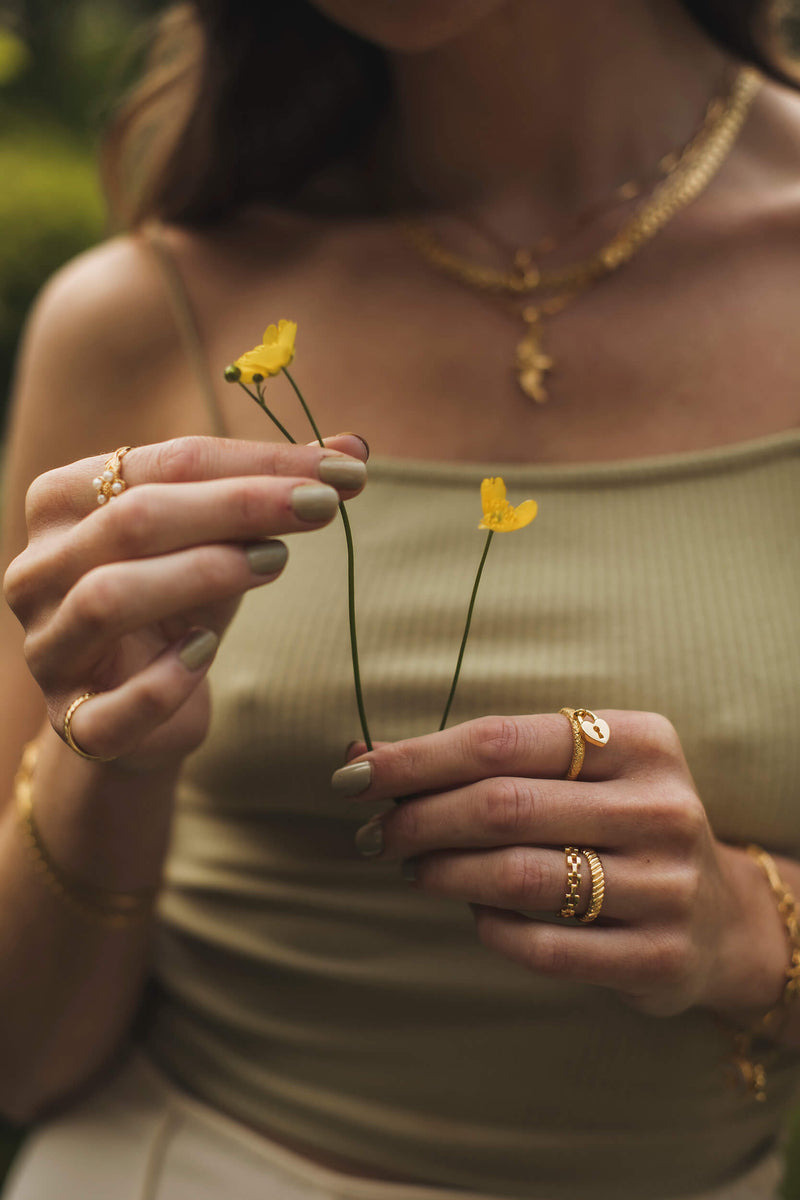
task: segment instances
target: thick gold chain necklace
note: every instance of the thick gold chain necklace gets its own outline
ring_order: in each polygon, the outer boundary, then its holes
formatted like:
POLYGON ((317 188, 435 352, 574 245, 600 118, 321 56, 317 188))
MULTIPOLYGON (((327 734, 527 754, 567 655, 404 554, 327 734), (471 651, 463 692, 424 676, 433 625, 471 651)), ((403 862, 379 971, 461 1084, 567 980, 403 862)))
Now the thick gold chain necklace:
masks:
POLYGON ((545 272, 537 264, 520 260, 510 272, 466 261, 442 244, 427 224, 416 219, 404 221, 403 227, 412 244, 429 263, 464 285, 511 302, 515 312, 525 324, 525 333, 516 351, 516 375, 523 393, 540 404, 547 400, 544 377, 556 364, 543 348, 543 319, 556 315, 587 288, 617 270, 627 262, 675 216, 705 190, 728 157, 760 86, 760 75, 749 67, 738 71, 726 99, 712 102, 701 129, 684 148, 666 178, 656 186, 649 200, 636 209, 611 240, 585 261, 545 272), (542 292, 547 296, 532 303, 528 300, 542 292))

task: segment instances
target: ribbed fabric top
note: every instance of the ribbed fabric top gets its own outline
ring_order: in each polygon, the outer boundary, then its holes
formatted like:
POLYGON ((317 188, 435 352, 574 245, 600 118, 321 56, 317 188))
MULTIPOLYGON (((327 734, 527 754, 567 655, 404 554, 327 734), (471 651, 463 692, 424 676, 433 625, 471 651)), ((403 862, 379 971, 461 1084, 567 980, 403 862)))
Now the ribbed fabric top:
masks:
MULTIPOLYGON (((639 1015, 606 990, 540 978, 480 947, 466 906, 410 891, 396 866, 362 860, 352 846, 360 810, 332 796, 328 779, 359 731, 349 662, 344 541, 337 521, 322 533, 290 539, 290 562, 282 580, 247 596, 213 668, 214 717, 208 741, 190 760, 182 779, 158 942, 157 973, 161 987, 147 1044, 161 1066, 196 1094, 242 1120, 405 1177, 529 1200, 652 1200, 718 1186, 746 1167, 770 1143, 797 1080, 797 1068, 785 1053, 771 1069, 767 1104, 759 1105, 726 1082, 727 1035, 710 1015, 697 1010, 669 1020, 639 1015)), ((661 711, 673 721, 718 836, 800 856, 800 740, 798 736, 800 431, 717 450, 612 464, 532 468, 377 460, 364 495, 349 505, 357 544, 358 606, 365 695, 374 738, 388 741, 432 731, 441 717, 484 534, 477 532, 482 475, 503 474, 513 503, 533 495, 541 504, 537 521, 525 531, 494 538, 450 724, 482 714, 556 711, 564 705, 661 711)))

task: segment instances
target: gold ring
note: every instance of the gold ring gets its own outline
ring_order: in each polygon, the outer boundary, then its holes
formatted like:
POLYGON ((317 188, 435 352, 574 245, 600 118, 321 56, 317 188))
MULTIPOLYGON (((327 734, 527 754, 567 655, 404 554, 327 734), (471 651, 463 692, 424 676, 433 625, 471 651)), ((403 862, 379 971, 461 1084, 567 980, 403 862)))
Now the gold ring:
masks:
POLYGON ((573 739, 573 755, 565 779, 574 780, 578 778, 583 765, 586 743, 601 747, 607 745, 610 737, 610 730, 607 723, 590 710, 583 708, 576 709, 565 707, 559 710, 559 714, 566 716, 570 723, 573 739))
POLYGON ((580 852, 574 846, 565 846, 564 851, 566 860, 567 880, 564 903, 557 916, 564 918, 574 917, 580 900, 581 872, 582 860, 580 852))
POLYGON ((106 757, 89 754, 77 744, 72 734, 71 727, 74 714, 83 703, 95 697, 97 693, 90 692, 82 695, 72 702, 65 715, 63 727, 65 741, 73 751, 86 760, 97 762, 112 762, 116 756, 106 757))
POLYGON ((105 467, 101 475, 93 479, 92 485, 97 494, 97 503, 101 506, 106 504, 110 499, 114 498, 123 492, 127 486, 120 473, 122 459, 133 446, 123 446, 115 451, 105 463, 105 467))
POLYGON ((603 904, 605 891, 605 875, 601 860, 594 850, 585 847, 582 852, 586 859, 591 873, 591 894, 589 907, 585 913, 577 918, 581 923, 588 923, 594 921, 600 913, 603 904))

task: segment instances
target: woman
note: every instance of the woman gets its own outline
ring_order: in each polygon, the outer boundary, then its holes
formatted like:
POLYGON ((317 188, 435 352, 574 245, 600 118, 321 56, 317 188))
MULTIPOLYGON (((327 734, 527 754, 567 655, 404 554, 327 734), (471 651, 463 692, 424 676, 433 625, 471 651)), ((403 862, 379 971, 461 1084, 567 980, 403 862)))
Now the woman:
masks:
MULTIPOLYGON (((747 3, 714 7, 668 0, 581 0, 569 6, 509 0, 321 0, 312 7, 197 4, 208 49, 203 73, 168 55, 152 88, 165 141, 130 212, 166 224, 104 245, 65 269, 42 294, 22 351, 6 484, 7 600, 4 630, 2 758, 10 792, 24 743, 36 737, 2 824, 2 1111, 17 1122, 42 1121, 7 1190, 12 1200, 59 1197, 448 1196, 460 1191, 535 1199, 775 1196, 780 1172, 775 1146, 795 1085, 800 1012, 787 985, 787 892, 800 893, 796 715, 797 471, 800 356, 796 353, 800 107, 789 89, 740 73, 734 54, 764 59, 766 17, 747 3), (364 688, 376 749, 343 748, 359 734, 347 648, 343 549, 334 509, 362 489, 366 448, 353 434, 288 448, 221 370, 279 316, 299 321, 297 374, 324 430, 361 429, 374 447, 370 487, 350 508, 357 538, 364 688), (478 483, 501 470, 514 500, 537 497, 537 524, 493 549, 449 728, 437 733, 473 570, 478 483), (205 678, 220 641, 211 724, 205 678), (105 464, 118 493, 97 507, 105 464), (155 887, 162 886, 157 923, 147 919, 155 887)), ((266 396, 301 443, 303 425, 291 393, 276 379, 266 396)))

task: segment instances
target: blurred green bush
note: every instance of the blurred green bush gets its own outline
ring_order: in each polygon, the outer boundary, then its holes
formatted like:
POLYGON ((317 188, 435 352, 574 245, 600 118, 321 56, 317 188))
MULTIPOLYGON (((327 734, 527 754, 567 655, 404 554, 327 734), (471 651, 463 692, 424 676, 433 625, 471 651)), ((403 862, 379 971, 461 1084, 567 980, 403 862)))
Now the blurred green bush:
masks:
POLYGON ((53 270, 102 236, 105 222, 104 209, 92 154, 72 132, 56 126, 49 127, 23 122, 13 131, 6 130, 0 140, 0 177, 4 182, 0 192, 0 380, 6 395, 18 335, 26 313, 37 291, 53 270))

